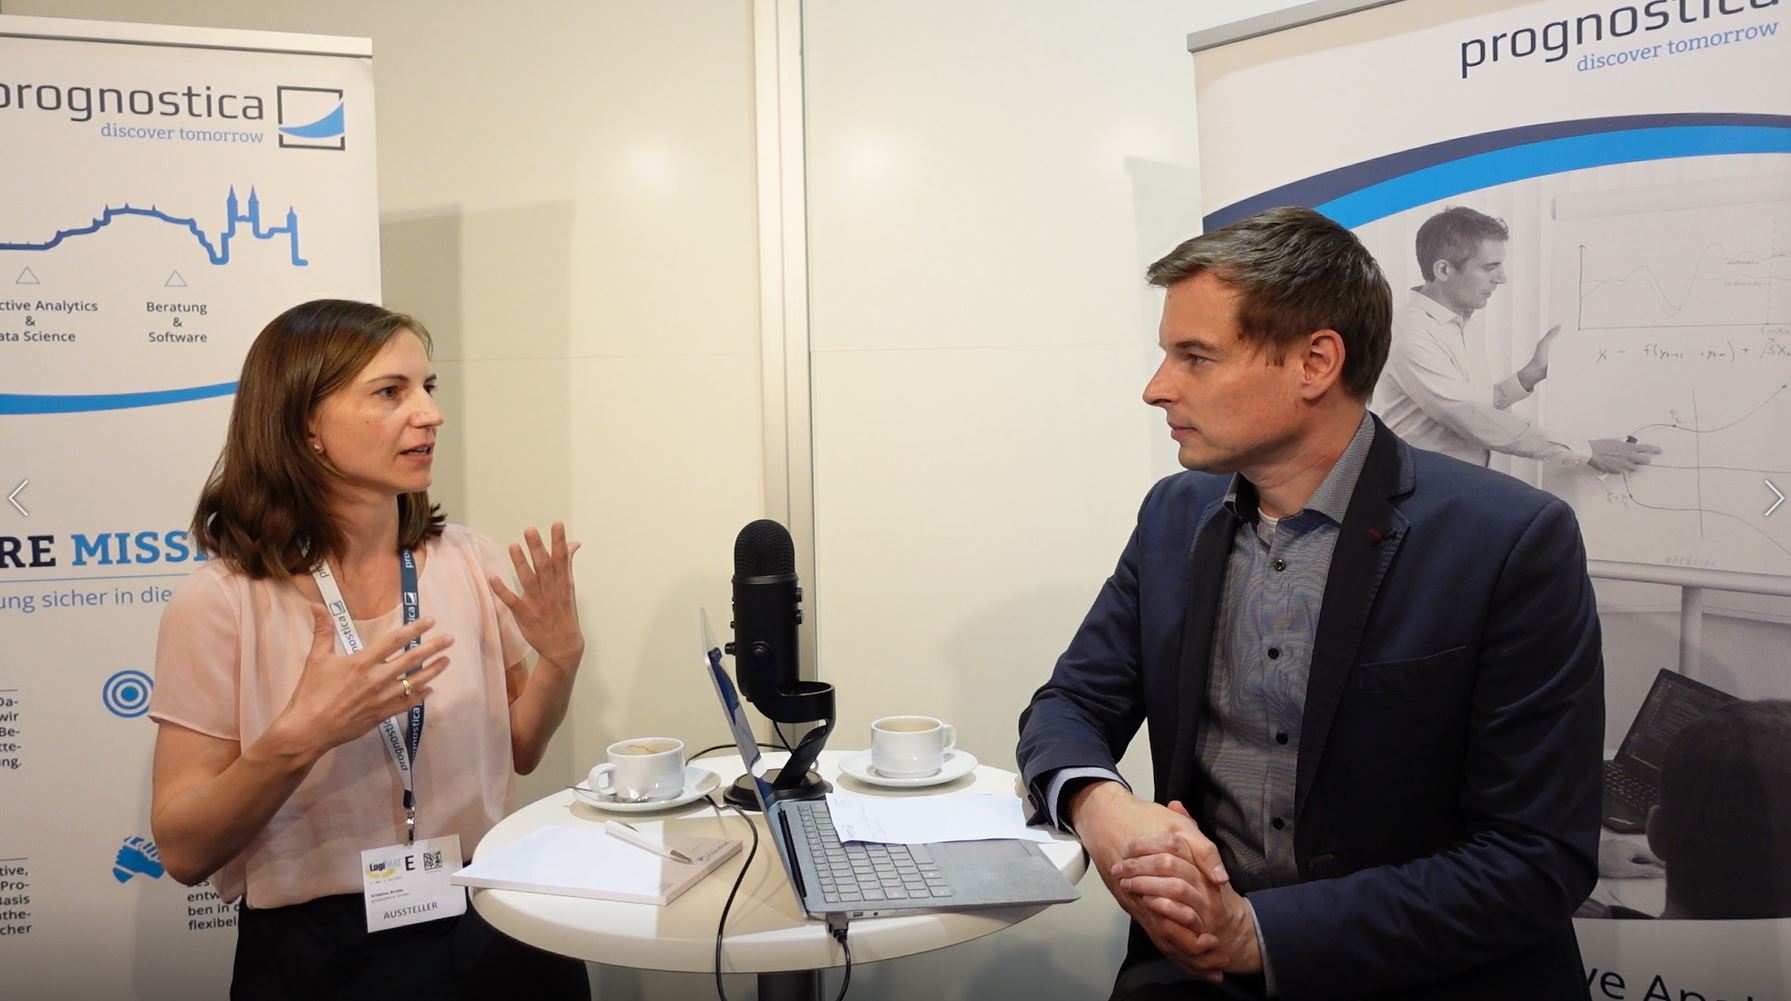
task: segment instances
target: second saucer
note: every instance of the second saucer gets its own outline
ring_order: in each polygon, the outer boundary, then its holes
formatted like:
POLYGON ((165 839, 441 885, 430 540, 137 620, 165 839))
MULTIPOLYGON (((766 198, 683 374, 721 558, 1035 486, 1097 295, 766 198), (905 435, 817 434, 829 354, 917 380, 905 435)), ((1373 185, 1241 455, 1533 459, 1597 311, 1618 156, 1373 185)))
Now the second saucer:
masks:
POLYGON ((851 778, 873 785, 896 788, 916 788, 942 784, 956 780, 974 771, 978 763, 974 755, 962 749, 955 748, 946 752, 941 769, 929 775, 899 777, 882 775, 871 768, 871 753, 868 749, 849 754, 841 763, 841 771, 851 778))

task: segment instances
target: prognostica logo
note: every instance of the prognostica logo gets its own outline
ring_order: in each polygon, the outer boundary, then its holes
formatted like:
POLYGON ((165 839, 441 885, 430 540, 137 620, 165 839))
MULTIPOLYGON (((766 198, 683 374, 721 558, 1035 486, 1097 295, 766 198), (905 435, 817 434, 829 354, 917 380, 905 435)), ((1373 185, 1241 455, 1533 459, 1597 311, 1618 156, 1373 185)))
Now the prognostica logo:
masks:
POLYGON ((345 149, 345 97, 341 89, 281 85, 277 89, 277 122, 280 146, 284 148, 339 150, 345 149))
POLYGON ((1639 43, 1626 47, 1622 40, 1639 32, 1650 32, 1676 25, 1687 25, 1779 6, 1780 0, 1648 0, 1644 3, 1618 4, 1571 17, 1464 40, 1460 44, 1460 77, 1467 80, 1471 70, 1504 61, 1524 60, 1539 55, 1546 62, 1559 62, 1585 46, 1610 41, 1618 47, 1611 53, 1587 53, 1574 65, 1581 71, 1697 50, 1776 34, 1777 21, 1733 27, 1716 23, 1695 36, 1662 43, 1639 43))
POLYGON ((274 87, 274 94, 239 93, 204 84, 187 84, 176 87, 143 87, 22 81, 0 77, 0 117, 9 113, 56 115, 78 124, 98 121, 101 135, 107 138, 169 142, 277 143, 280 148, 341 150, 345 148, 345 97, 343 89, 280 84, 274 87))
POLYGON ((13 110, 65 114, 70 121, 81 123, 91 121, 95 115, 126 115, 138 117, 176 117, 257 121, 265 120, 265 101, 261 96, 217 92, 209 85, 198 87, 190 84, 181 89, 157 90, 117 87, 0 81, 0 111, 13 110))

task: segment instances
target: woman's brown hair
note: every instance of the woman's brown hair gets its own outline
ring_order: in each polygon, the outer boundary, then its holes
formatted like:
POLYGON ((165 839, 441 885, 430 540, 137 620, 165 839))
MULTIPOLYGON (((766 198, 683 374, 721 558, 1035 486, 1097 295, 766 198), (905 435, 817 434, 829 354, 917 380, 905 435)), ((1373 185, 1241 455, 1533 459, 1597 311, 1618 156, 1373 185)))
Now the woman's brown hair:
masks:
MULTIPOLYGON (((429 351, 433 346, 428 332, 413 318, 375 305, 345 300, 319 299, 290 308, 267 325, 252 344, 242 369, 223 450, 201 494, 192 525, 193 537, 208 553, 255 579, 306 572, 322 558, 339 555, 344 541, 326 510, 330 484, 338 475, 325 458, 307 446, 307 422, 314 408, 328 395, 350 382, 399 331, 412 331, 429 351)), ((444 516, 424 491, 399 496, 398 548, 413 548, 441 534, 444 516)))

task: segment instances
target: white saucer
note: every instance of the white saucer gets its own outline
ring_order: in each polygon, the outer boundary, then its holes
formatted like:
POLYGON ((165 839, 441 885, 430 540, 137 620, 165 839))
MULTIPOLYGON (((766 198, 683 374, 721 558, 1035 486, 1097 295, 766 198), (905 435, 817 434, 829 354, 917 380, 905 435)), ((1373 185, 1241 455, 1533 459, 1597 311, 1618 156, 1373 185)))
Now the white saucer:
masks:
POLYGON ((571 787, 574 796, 580 803, 603 811, 623 813, 649 812, 669 809, 685 805, 717 789, 720 784, 719 776, 711 771, 687 765, 684 770, 685 784, 683 790, 676 796, 666 799, 637 802, 619 801, 580 785, 571 787))
POLYGON ((871 751, 867 749, 849 755, 841 763, 841 772, 855 779, 873 785, 896 788, 915 788, 943 784, 970 774, 977 766, 978 762, 974 755, 962 749, 954 749, 945 753, 942 769, 930 775, 894 777, 877 773, 871 766, 871 751))

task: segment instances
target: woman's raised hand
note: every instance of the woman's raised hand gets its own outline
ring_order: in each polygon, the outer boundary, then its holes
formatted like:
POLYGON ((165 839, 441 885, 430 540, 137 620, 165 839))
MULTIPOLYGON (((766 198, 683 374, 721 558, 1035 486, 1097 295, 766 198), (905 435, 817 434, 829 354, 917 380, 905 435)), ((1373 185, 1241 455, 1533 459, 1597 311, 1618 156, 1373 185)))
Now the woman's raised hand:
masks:
POLYGON ((444 635, 428 639, 407 652, 403 647, 413 639, 423 636, 435 624, 433 619, 423 618, 399 629, 353 655, 342 656, 335 653, 336 633, 333 621, 322 605, 311 605, 315 633, 303 672, 286 709, 298 731, 320 745, 318 752, 352 741, 375 727, 382 720, 405 712, 424 701, 431 691, 430 682, 448 666, 448 658, 435 656, 451 646, 454 638, 444 635))
POLYGON ((514 593, 496 576, 488 579, 494 593, 511 611, 524 638, 542 658, 567 668, 575 668, 583 657, 584 643, 578 617, 572 559, 580 547, 579 542, 567 543, 563 523, 555 522, 551 527, 551 550, 543 541, 539 533, 532 528, 525 530, 526 555, 523 546, 512 543, 509 549, 521 594, 514 593))

